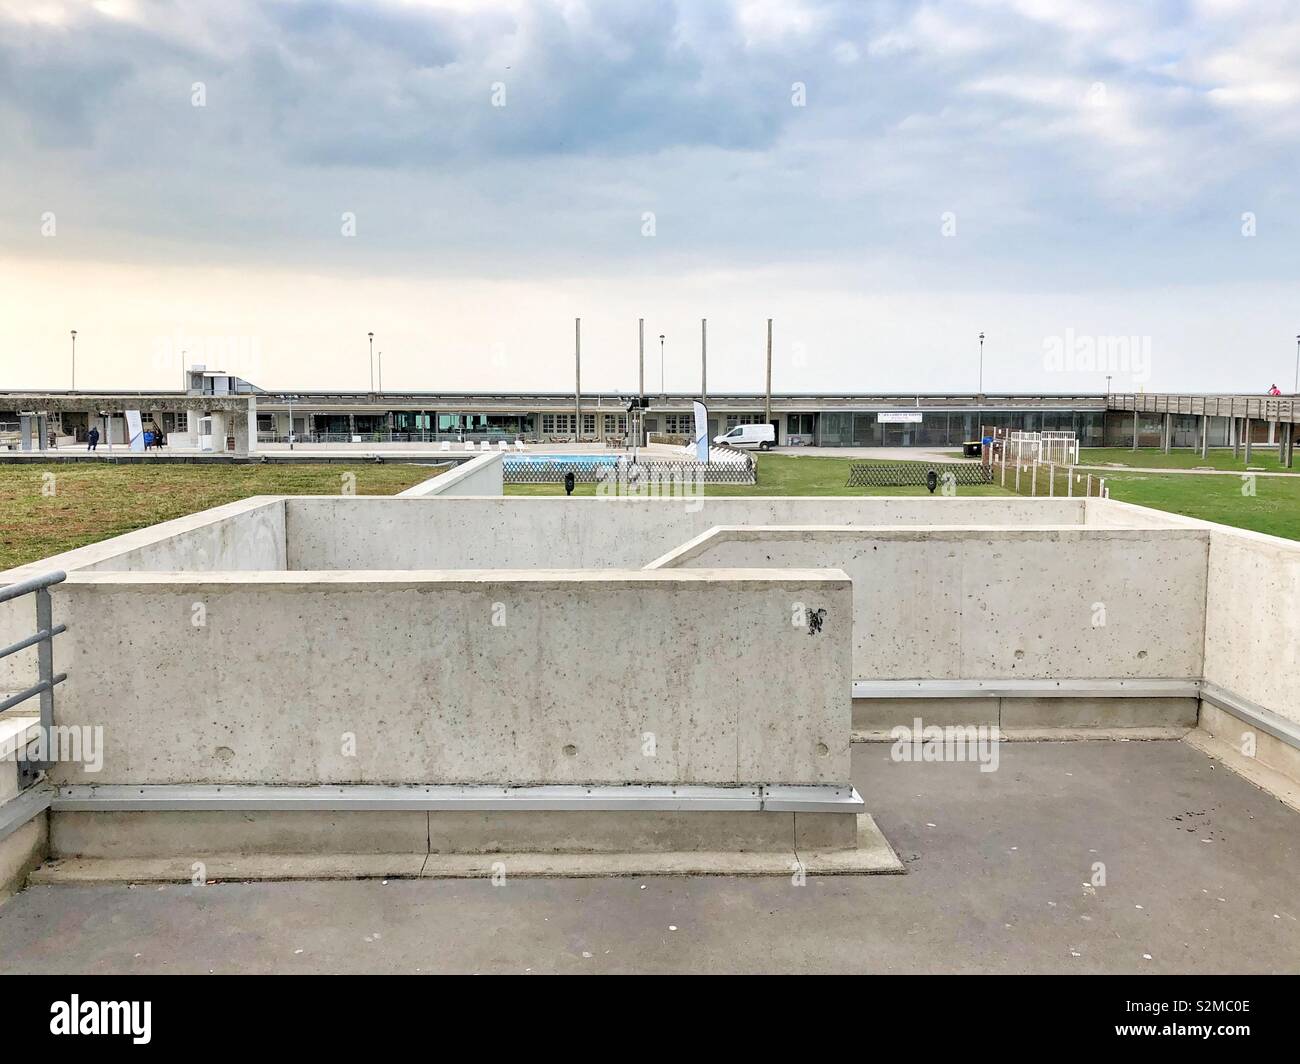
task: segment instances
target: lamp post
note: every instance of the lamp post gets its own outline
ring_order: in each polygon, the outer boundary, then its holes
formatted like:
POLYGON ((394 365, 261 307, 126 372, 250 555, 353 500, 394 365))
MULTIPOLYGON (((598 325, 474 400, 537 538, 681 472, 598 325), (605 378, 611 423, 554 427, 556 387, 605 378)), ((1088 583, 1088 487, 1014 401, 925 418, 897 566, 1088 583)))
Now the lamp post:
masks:
POLYGON ((981 397, 983 393, 982 376, 985 333, 980 332, 978 337, 979 343, 979 382, 978 393, 981 397))
POLYGON ((370 362, 370 383, 369 387, 372 394, 374 390, 374 352, 373 343, 374 333, 368 331, 370 362))
POLYGON ((294 395, 285 396, 288 407, 288 438, 289 450, 293 451, 294 439, 293 404, 299 397, 294 395))
POLYGON ((1297 347, 1297 356, 1295 382, 1294 390, 1293 394, 1300 394, 1300 335, 1296 335, 1297 347))
POLYGON ((381 396, 383 394, 382 377, 382 351, 379 351, 377 356, 378 374, 378 391, 381 396))
POLYGON ((666 403, 666 394, 664 382, 664 353, 665 335, 660 333, 659 338, 661 346, 661 401, 666 403))
POLYGON ((75 392, 76 388, 75 381, 75 374, 76 340, 77 332, 74 328, 71 332, 71 391, 75 392))

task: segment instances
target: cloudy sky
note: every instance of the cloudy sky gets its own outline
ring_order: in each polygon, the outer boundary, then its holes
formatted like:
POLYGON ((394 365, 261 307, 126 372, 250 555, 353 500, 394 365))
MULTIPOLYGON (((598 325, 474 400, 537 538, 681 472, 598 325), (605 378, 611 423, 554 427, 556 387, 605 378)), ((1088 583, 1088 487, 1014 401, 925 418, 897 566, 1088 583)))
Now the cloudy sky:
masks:
POLYGON ((647 319, 647 388, 659 388, 661 333, 668 389, 698 388, 699 318, 709 318, 710 389, 762 390, 765 318, 775 318, 775 387, 780 390, 974 390, 978 377, 978 333, 986 333, 985 390, 1102 391, 1108 371, 1116 388, 1291 390, 1300 328, 1300 4, 1294 2, 975 0, 929 3, 847 0, 200 0, 0 1, 0 387, 68 387, 71 328, 77 329, 79 388, 175 387, 183 358, 237 371, 270 388, 365 387, 370 379, 366 333, 374 330, 387 389, 570 389, 574 317, 582 316, 585 387, 636 389, 638 316, 647 319))

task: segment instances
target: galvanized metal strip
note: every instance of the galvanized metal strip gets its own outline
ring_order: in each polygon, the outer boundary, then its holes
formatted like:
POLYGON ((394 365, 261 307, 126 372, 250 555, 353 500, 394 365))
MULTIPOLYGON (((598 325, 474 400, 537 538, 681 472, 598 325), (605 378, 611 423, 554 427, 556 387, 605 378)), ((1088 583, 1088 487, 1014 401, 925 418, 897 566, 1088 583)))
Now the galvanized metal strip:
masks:
POLYGON ((1168 679, 1060 679, 932 680, 854 680, 852 688, 853 698, 944 698, 1051 697, 1072 698, 1095 697, 1175 697, 1196 698, 1200 693, 1202 685, 1198 680, 1168 679))
POLYGON ((39 784, 19 792, 19 794, 0 805, 0 840, 4 839, 22 827, 50 807, 54 791, 48 784, 39 784))
POLYGON ((864 811, 864 801, 854 787, 790 785, 771 785, 763 787, 763 810, 773 812, 840 812, 855 813, 864 811))
MULTIPOLYGON (((759 811, 764 807, 762 787, 656 786, 547 786, 523 788, 484 786, 382 786, 360 785, 285 787, 246 785, 77 785, 60 787, 53 800, 54 811, 163 811, 218 810, 280 811, 304 810, 589 811, 759 811)), ((808 794, 809 801, 825 800, 824 796, 808 794)))
POLYGON ((1214 684, 1208 682, 1202 685, 1201 698, 1241 719, 1294 748, 1300 749, 1300 724, 1291 721, 1268 709, 1241 697, 1214 684))

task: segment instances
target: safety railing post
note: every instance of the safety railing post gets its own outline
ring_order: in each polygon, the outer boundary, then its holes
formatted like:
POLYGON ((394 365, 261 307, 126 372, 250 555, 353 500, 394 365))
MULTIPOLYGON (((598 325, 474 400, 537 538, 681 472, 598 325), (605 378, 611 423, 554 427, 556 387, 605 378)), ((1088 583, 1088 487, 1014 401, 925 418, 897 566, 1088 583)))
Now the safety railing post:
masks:
POLYGON ((0 658, 5 658, 33 647, 37 650, 37 682, 0 700, 0 714, 34 697, 39 698, 39 745, 42 756, 29 762, 25 757, 26 749, 20 753, 20 788, 26 788, 36 782, 41 771, 50 768, 50 752, 53 748, 54 688, 66 679, 66 675, 54 673, 53 638, 66 630, 66 626, 53 624, 52 605, 49 587, 64 580, 66 576, 61 570, 0 587, 0 603, 13 601, 28 594, 34 595, 36 604, 36 632, 0 649, 0 658))
MULTIPOLYGON (((44 686, 39 695, 40 717, 40 738, 42 751, 47 757, 50 751, 54 713, 53 625, 51 596, 47 587, 41 587, 35 591, 37 626, 37 631, 46 633, 46 637, 37 644, 38 670, 38 681, 44 686)), ((50 767, 42 760, 40 767, 44 769, 50 767)))

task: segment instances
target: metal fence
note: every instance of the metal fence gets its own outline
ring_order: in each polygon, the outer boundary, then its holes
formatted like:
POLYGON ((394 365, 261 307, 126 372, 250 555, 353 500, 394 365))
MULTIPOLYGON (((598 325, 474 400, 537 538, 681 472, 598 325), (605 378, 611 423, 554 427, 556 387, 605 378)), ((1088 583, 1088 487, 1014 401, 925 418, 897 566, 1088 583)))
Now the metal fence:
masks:
POLYGON ((1110 498, 1106 477, 1065 465, 1032 461, 1018 462, 1000 461, 994 467, 997 483, 1002 487, 1021 495, 1032 497, 1081 497, 1110 498))
POLYGON ((665 459, 641 459, 635 462, 625 458, 597 461, 588 456, 576 455, 572 458, 558 458, 541 461, 520 456, 508 456, 503 459, 503 478, 505 484, 540 484, 563 483, 567 474, 572 473, 576 483, 591 483, 633 491, 655 485, 711 483, 756 484, 756 465, 751 458, 706 464, 692 461, 665 459))
MULTIPOLYGON (((66 630, 66 625, 53 625, 49 587, 66 579, 65 572, 57 571, 0 588, 0 604, 30 594, 35 597, 36 629, 34 633, 0 649, 0 659, 33 647, 37 649, 37 683, 0 700, 0 714, 34 697, 39 697, 39 720, 42 757, 49 755, 54 713, 54 688, 66 679, 66 674, 55 674, 53 666, 53 638, 66 630)), ((0 839, 11 833, 39 812, 44 805, 30 803, 21 792, 19 798, 0 804, 0 839)), ((18 786, 23 793, 39 780, 41 772, 49 766, 45 760, 29 760, 26 742, 20 735, 15 755, 18 765, 18 786)))
MULTIPOLYGON (((464 432, 460 433, 430 432, 367 431, 354 433, 340 432, 298 432, 293 434, 293 443, 319 443, 326 444, 359 442, 364 443, 479 443, 488 442, 494 445, 501 442, 512 444, 517 440, 526 439, 522 434, 509 432, 464 432)), ((259 430, 257 437, 258 443, 289 443, 289 438, 287 434, 259 430)))
POLYGON ((934 472, 940 484, 975 485, 991 483, 993 473, 981 463, 941 463, 931 464, 920 462, 856 462, 851 464, 846 487, 926 486, 928 474, 934 472))

